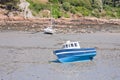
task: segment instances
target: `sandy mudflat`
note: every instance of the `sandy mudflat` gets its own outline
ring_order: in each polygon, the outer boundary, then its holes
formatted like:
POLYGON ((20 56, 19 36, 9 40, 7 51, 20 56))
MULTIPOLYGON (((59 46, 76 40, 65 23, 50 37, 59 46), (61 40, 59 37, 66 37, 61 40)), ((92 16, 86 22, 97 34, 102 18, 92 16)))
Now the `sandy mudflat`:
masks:
POLYGON ((94 33, 88 34, 90 33, 70 33, 66 34, 60 33, 52 35, 48 35, 44 34, 41 32, 36 33, 28 32, 18 32, 12 31, 13 32, 8 31, 10 32, 0 32, 0 80, 120 80, 120 33, 94 33), (94 59, 93 61, 87 62, 82 62, 65 64, 53 62, 51 62, 57 59, 55 55, 53 55, 53 50, 58 49, 60 48, 62 43, 66 41, 67 40, 76 41, 80 41, 81 47, 96 47, 97 49, 97 55, 94 59))

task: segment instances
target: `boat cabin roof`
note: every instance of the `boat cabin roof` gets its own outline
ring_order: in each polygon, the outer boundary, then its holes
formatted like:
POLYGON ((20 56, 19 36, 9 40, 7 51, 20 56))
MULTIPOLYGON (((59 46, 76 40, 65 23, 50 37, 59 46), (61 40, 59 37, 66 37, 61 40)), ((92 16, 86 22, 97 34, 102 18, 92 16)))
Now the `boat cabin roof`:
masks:
POLYGON ((80 48, 79 42, 75 42, 67 41, 65 44, 64 43, 62 48, 65 49, 69 49, 76 48, 80 48))

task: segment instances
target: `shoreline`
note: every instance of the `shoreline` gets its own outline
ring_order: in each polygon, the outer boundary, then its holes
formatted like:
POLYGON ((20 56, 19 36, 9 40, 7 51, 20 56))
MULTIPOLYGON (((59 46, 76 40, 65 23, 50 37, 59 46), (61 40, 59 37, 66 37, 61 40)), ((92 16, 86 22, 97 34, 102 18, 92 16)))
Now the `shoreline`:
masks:
MULTIPOLYGON (((75 19, 69 18, 53 19, 54 20, 53 24, 53 28, 59 33, 63 32, 64 33, 68 32, 79 33, 88 33, 103 32, 111 32, 120 33, 120 19, 112 19, 108 20, 106 19, 102 19, 87 17, 82 17, 75 19)), ((4 18, 3 16, 2 20, 0 17, 0 31, 10 30, 17 31, 26 31, 39 32, 43 31, 43 29, 50 25, 50 19, 48 18, 33 18, 25 19, 22 17, 14 17, 10 18, 8 17, 4 18)))

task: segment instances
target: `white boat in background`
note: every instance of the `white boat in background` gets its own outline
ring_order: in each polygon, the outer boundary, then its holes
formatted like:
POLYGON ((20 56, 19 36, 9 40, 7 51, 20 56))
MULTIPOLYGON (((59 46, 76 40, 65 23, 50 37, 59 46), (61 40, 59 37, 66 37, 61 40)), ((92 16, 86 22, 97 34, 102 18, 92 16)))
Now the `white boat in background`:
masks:
POLYGON ((48 27, 44 29, 44 33, 47 34, 53 34, 54 32, 54 31, 52 27, 48 27))
POLYGON ((47 34, 54 34, 55 30, 53 28, 53 22, 51 18, 50 22, 50 26, 48 26, 48 27, 44 29, 44 33, 47 34))
MULTIPOLYGON (((56 31, 53 29, 53 19, 51 17, 52 17, 52 13, 50 12, 50 26, 48 26, 48 27, 44 29, 44 33, 47 34, 52 34, 56 31)), ((51 6, 51 10, 52 12, 52 4, 51 6)))

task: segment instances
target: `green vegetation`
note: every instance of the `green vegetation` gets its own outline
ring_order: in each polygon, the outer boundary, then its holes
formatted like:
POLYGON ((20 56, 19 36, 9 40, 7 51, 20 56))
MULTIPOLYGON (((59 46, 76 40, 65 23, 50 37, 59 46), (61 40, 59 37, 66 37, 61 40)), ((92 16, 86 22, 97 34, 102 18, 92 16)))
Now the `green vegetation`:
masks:
MULTIPOLYGON (((68 19, 71 15, 78 14, 82 16, 92 16, 100 18, 120 18, 120 0, 48 0, 48 2, 43 3, 42 0, 41 1, 39 0, 25 0, 27 1, 31 4, 30 5, 29 7, 32 11, 35 16, 45 17, 47 16, 48 18, 51 14, 54 18, 67 17, 68 19), (44 10, 52 11, 51 12, 49 16, 49 14, 45 14, 41 12, 44 10)), ((12 5, 12 7, 17 8, 17 5, 15 4, 19 3, 19 0, 0 0, 0 3, 9 6, 7 5, 12 5)), ((7 9, 11 9, 9 8, 11 7, 7 8, 7 9)))

